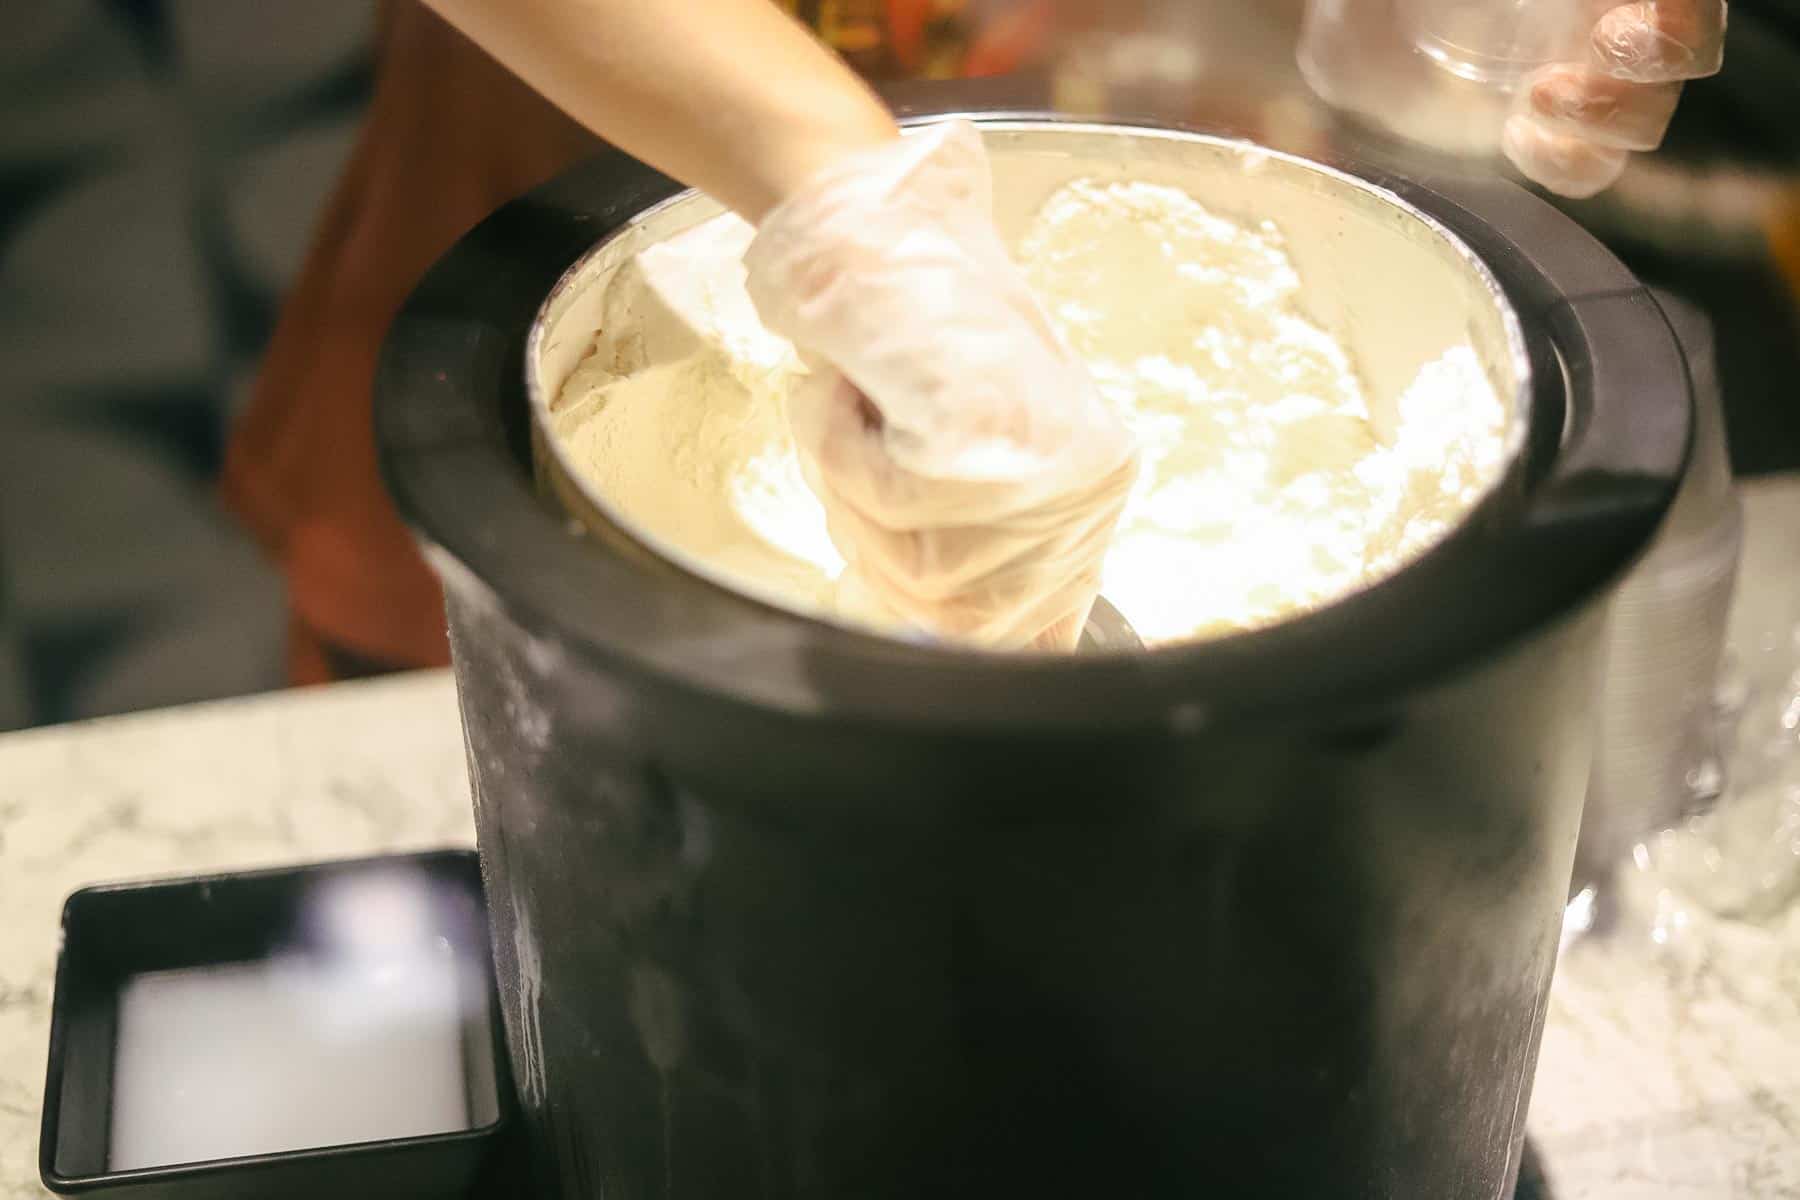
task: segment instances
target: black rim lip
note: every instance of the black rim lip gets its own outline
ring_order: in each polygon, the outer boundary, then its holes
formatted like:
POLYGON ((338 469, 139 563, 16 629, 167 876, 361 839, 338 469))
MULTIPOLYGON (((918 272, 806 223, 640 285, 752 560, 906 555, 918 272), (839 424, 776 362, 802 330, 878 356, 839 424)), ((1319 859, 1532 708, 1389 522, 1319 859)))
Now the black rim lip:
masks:
MULTIPOLYGON (((407 418, 419 419, 419 373, 405 361, 407 341, 418 322, 445 320, 443 299, 454 278, 480 268, 484 255, 471 244, 522 205, 579 222, 586 238, 555 262, 534 264, 541 287, 525 304, 489 292, 463 293, 459 320, 506 340, 508 370, 466 381, 456 403, 479 409, 494 402, 527 404, 522 348, 545 296, 581 257, 650 208, 685 190, 647 167, 612 151, 500 210, 441 260, 400 313, 384 351, 376 409, 383 472, 404 514, 454 588, 474 580, 517 623, 622 673, 766 710, 859 723, 1071 733, 1118 727, 1190 729, 1252 716, 1316 713, 1329 702, 1376 709, 1502 650, 1527 632, 1580 608, 1636 554, 1666 506, 1675 479, 1663 480, 1640 514, 1643 536, 1610 556, 1546 580, 1511 576, 1497 597, 1491 572, 1468 573, 1512 536, 1527 482, 1549 469, 1541 455, 1528 451, 1515 457, 1500 484, 1459 525, 1402 570, 1324 607, 1274 625, 1137 655, 1084 657, 1007 655, 901 642, 790 613, 684 572, 670 579, 646 575, 596 549, 536 496, 530 470, 492 431, 493 419, 466 412, 487 436, 454 441, 466 451, 482 445, 480 471, 501 474, 532 512, 528 526, 507 513, 510 530, 540 543, 552 533, 571 569, 562 584, 526 568, 536 555, 514 556, 515 538, 473 535, 469 515, 446 503, 431 477, 448 469, 433 446, 406 435, 407 418), (1404 615, 1437 598, 1478 593, 1488 602, 1476 618, 1432 624, 1415 643, 1371 644, 1369 631, 1414 628, 1404 615), (570 586, 586 582, 588 596, 663 602, 653 627, 610 619, 608 603, 572 605, 570 586), (594 217, 595 200, 606 192, 634 197, 630 210, 594 217), (720 661, 691 647, 717 648, 721 637, 735 638, 739 652, 720 661)), ((1407 179, 1336 156, 1321 163, 1395 195, 1467 244, 1474 227, 1493 228, 1424 179, 1407 179)), ((1529 327, 1535 315, 1525 300, 1555 291, 1541 270, 1524 261, 1501 267, 1483 259, 1529 327)), ((1058 121, 1054 113, 945 113, 979 121, 1058 121)), ((1560 383, 1539 379, 1531 422, 1544 419, 1545 394, 1560 383)), ((1166 130, 1170 125, 1124 119, 1105 125, 1166 130)), ((1593 240, 1567 217, 1557 217, 1566 236, 1593 240)), ((1542 204, 1514 185, 1500 184, 1507 197, 1542 204)))

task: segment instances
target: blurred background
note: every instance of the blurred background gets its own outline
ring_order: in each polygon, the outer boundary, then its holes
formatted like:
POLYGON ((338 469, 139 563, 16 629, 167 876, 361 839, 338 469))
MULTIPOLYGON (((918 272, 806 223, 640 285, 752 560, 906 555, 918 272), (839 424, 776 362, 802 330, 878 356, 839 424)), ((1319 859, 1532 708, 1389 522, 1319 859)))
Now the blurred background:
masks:
MULTIPOLYGON (((287 606, 281 576, 219 499, 218 479, 232 429, 254 388, 261 355, 356 140, 375 77, 377 0, 248 5, 241 0, 28 0, 10 11, 0 50, 0 510, 0 730, 274 688, 289 679, 287 606)), ((1665 152, 1639 161, 1609 195, 1569 207, 1646 278, 1696 301, 1716 322, 1733 465, 1744 475, 1800 467, 1800 15, 1800 0, 1734 2, 1724 75, 1690 86, 1665 152)), ((785 0, 871 77, 982 75, 1016 78, 1065 109, 1140 113, 1242 132, 1299 151, 1322 147, 1338 127, 1305 92, 1292 63, 1300 0, 785 0)))
POLYGON ((0 317, 0 729, 277 687, 284 682, 285 605, 279 576, 215 497, 226 435, 248 392, 285 289, 300 265, 316 215, 353 141, 371 80, 373 0, 310 0, 303 4, 244 4, 235 0, 31 0, 10 9, 0 49, 0 317))

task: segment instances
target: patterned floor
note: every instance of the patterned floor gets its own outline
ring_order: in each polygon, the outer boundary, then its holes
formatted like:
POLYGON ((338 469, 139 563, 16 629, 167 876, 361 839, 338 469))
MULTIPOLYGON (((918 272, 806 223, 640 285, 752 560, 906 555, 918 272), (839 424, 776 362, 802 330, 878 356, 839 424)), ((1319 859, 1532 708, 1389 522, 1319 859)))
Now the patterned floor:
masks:
POLYGON ((281 584, 211 494, 228 420, 245 392, 285 284, 299 265, 316 207, 338 172, 368 87, 371 0, 265 5, 229 0, 36 0, 9 16, 0 52, 0 298, 0 640, 0 728, 274 687, 282 682, 281 584))

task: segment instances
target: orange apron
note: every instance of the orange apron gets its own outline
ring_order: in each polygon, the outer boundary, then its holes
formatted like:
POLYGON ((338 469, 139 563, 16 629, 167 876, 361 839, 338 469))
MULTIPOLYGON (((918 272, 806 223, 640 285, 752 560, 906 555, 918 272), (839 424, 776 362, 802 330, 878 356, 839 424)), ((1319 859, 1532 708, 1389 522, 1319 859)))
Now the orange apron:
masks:
POLYGON ((378 35, 379 63, 374 92, 359 143, 325 212, 297 284, 288 297, 246 413, 234 433, 223 472, 224 496, 283 569, 290 589, 290 677, 302 684, 389 668, 440 664, 448 661, 440 593, 379 481, 372 430, 372 383, 378 351, 389 323, 418 278, 465 231, 499 204, 554 174, 596 145, 589 136, 416 2, 383 5, 378 35))

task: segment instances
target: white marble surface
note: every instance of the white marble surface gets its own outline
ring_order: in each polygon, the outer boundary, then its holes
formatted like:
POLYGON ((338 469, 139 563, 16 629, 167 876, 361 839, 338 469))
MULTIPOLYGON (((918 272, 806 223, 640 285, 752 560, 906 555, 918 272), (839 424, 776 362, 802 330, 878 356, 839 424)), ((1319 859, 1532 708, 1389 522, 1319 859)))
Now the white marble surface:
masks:
MULTIPOLYGON (((93 882, 467 843, 472 840, 462 742, 449 675, 428 673, 0 736, 0 1200, 38 1200, 37 1133, 60 904, 67 892, 93 882)), ((1756 924, 1714 921, 1703 938, 1678 938, 1659 949, 1629 933, 1575 943, 1559 967, 1530 1120, 1557 1200, 1666 1200, 1800 1197, 1800 910, 1756 924)), ((1749 602, 1800 583, 1781 537, 1800 526, 1800 479, 1750 488, 1749 602)), ((1628 911, 1652 911, 1663 901, 1661 882, 1648 873, 1631 876, 1628 911)))

